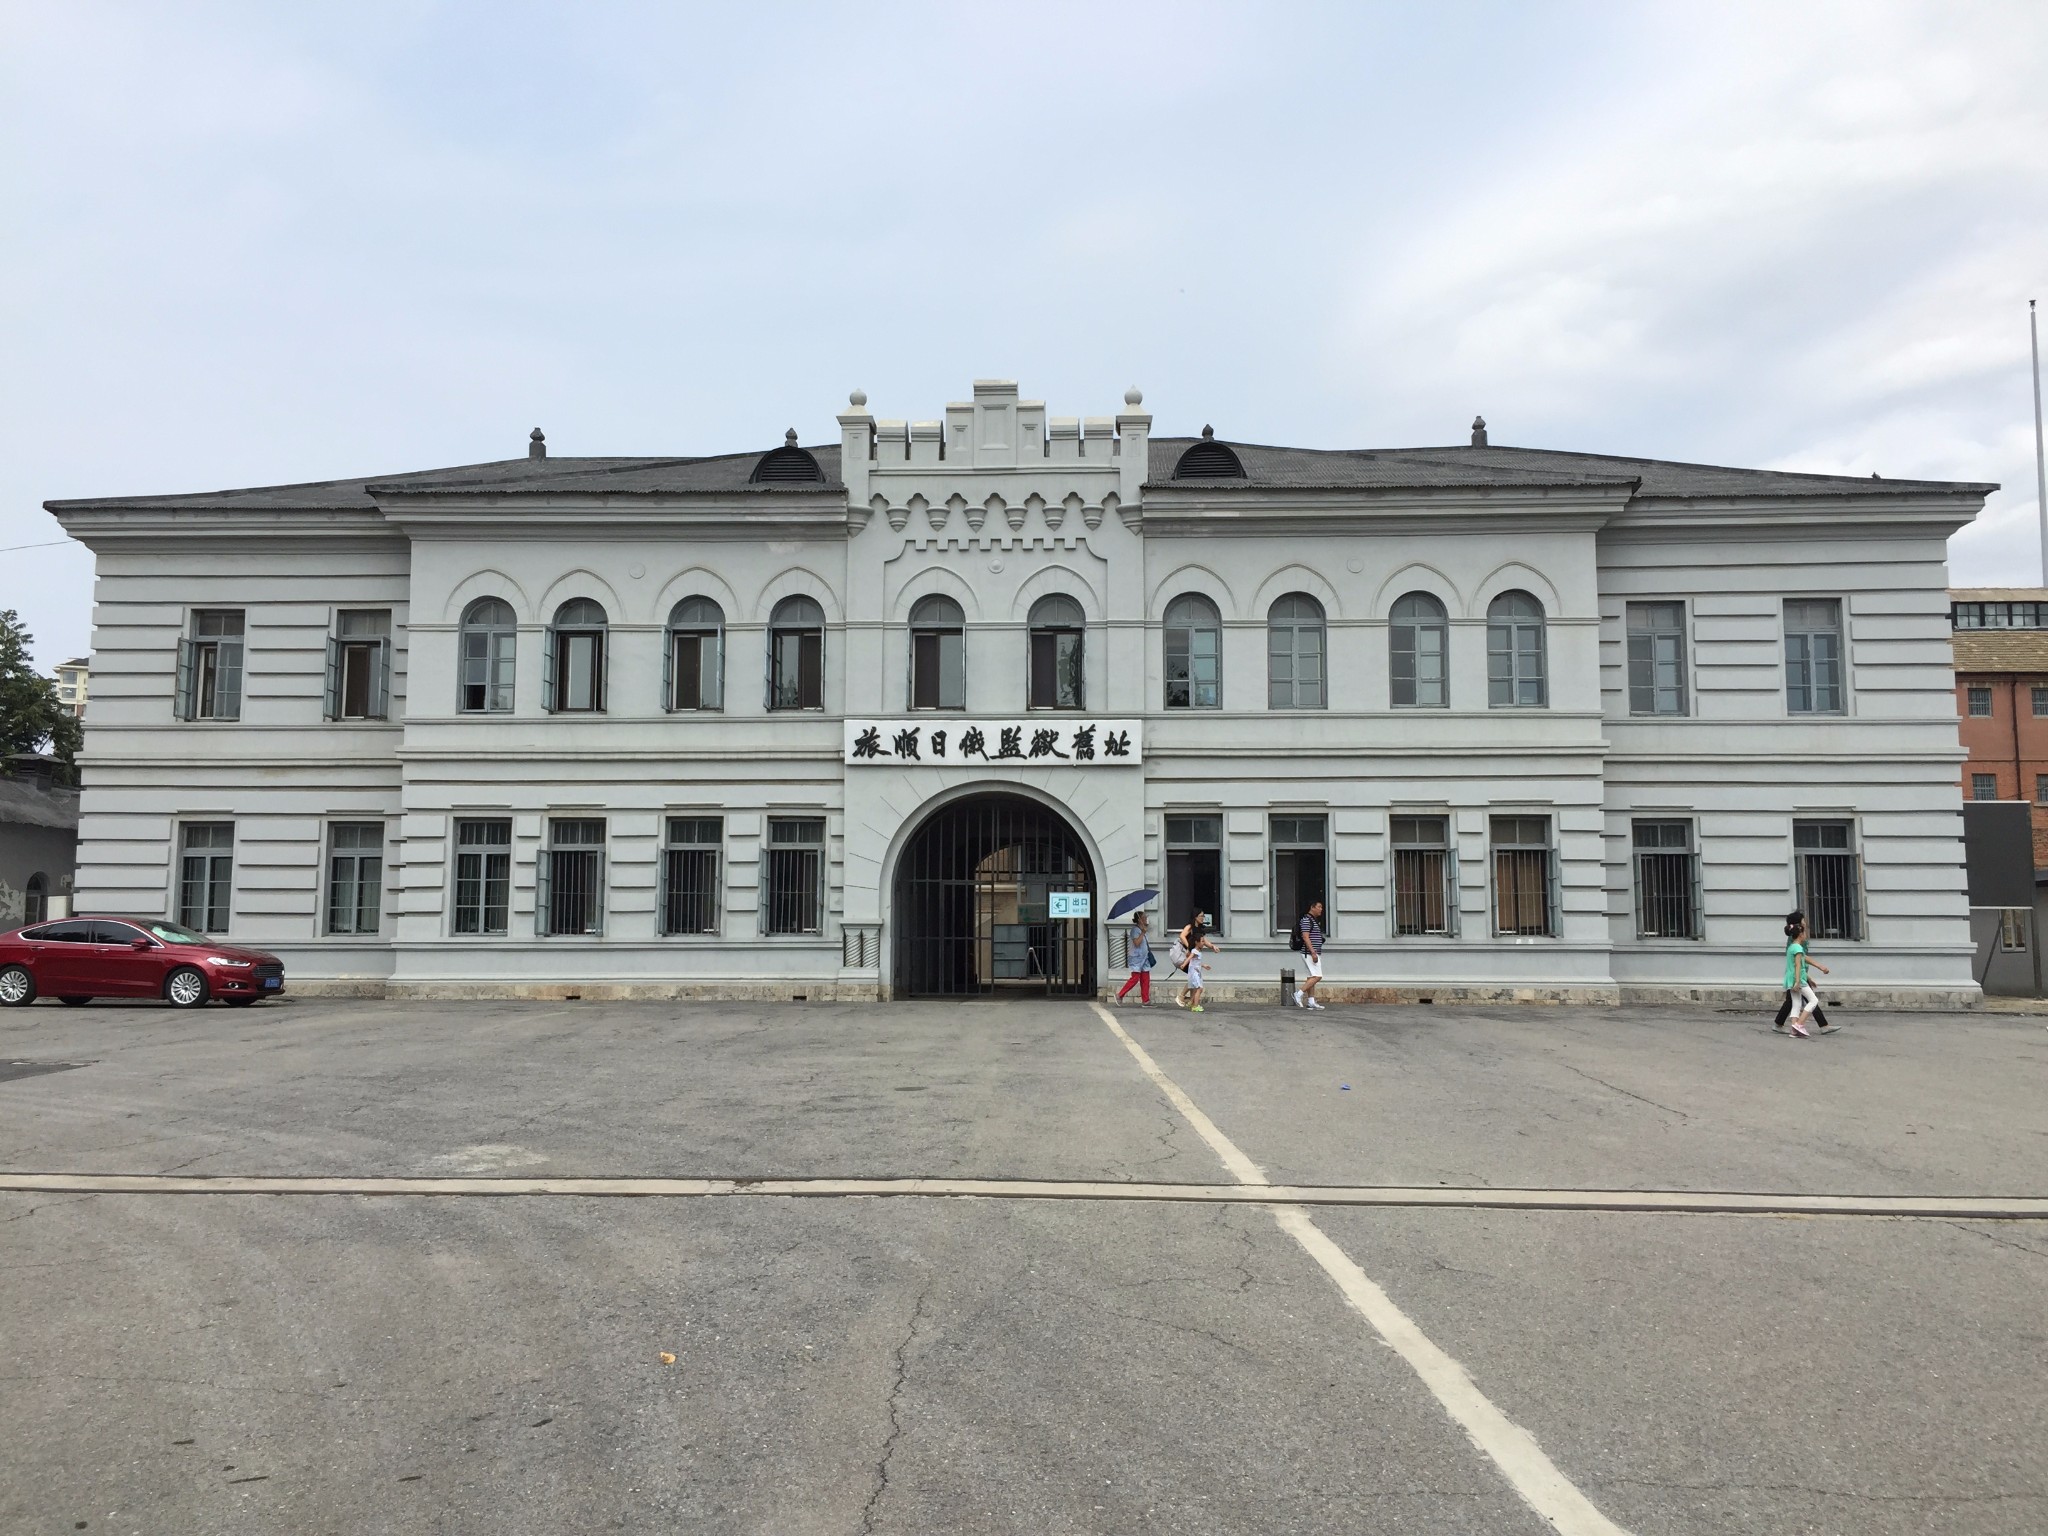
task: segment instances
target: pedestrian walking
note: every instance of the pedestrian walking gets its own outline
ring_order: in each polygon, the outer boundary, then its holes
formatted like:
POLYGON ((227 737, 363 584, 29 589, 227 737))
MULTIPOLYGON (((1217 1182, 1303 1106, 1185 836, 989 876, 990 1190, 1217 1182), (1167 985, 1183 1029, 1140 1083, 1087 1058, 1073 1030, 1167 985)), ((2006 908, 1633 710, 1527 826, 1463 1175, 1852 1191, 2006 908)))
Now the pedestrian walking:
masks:
POLYGON ((1188 980, 1188 987, 1176 996, 1176 1006, 1186 1007, 1192 1012, 1203 1012, 1204 964, 1203 952, 1217 953, 1218 947, 1209 935, 1210 914, 1198 911, 1188 925, 1179 932, 1171 955, 1175 965, 1185 969, 1188 980))
POLYGON ((1304 956, 1303 963, 1307 979, 1293 993, 1294 1006, 1321 1011, 1325 1007, 1313 997, 1315 989, 1323 975, 1321 956, 1324 940, 1319 921, 1324 911, 1324 902, 1316 899, 1299 919, 1290 938, 1290 948, 1304 956))
POLYGON ((1828 968, 1811 959, 1807 947, 1808 929, 1803 913, 1795 911, 1788 915, 1784 930, 1787 936, 1785 987, 1793 1005, 1788 1016, 1787 1029, 1793 1036, 1808 1038, 1805 1020, 1819 1010, 1819 1001, 1811 985, 1809 970, 1816 969, 1827 975, 1828 968))
POLYGON ((1133 986, 1138 987, 1142 1006, 1150 1006, 1150 973, 1156 961, 1149 943, 1148 918, 1143 910, 1135 913, 1127 937, 1127 963, 1130 973, 1129 978, 1116 996, 1116 1001, 1121 1005, 1133 986))

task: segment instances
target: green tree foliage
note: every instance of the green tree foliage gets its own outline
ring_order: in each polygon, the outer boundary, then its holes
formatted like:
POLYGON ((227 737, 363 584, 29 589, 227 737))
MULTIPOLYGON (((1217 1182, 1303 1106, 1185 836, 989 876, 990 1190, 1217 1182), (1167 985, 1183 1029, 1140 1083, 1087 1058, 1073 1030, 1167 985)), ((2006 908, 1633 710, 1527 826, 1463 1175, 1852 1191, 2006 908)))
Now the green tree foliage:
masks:
POLYGON ((48 750, 69 769, 82 742, 81 724, 59 700, 55 680, 36 672, 29 653, 33 637, 22 624, 16 610, 0 610, 0 758, 48 750))

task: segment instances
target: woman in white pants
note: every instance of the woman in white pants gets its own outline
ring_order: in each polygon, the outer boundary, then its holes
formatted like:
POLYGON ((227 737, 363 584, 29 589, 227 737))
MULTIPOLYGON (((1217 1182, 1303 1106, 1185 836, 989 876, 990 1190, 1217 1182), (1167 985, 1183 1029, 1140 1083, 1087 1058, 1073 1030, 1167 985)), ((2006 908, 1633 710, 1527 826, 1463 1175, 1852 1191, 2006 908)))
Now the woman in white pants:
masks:
POLYGON ((1799 1038, 1810 1037, 1805 1023, 1819 1007, 1819 1001, 1810 981, 1809 968, 1828 973, 1828 968, 1813 960, 1807 952, 1808 929, 1803 913, 1795 911, 1788 916, 1784 930, 1787 936, 1785 984, 1794 1004, 1788 1019, 1788 1031, 1799 1038))

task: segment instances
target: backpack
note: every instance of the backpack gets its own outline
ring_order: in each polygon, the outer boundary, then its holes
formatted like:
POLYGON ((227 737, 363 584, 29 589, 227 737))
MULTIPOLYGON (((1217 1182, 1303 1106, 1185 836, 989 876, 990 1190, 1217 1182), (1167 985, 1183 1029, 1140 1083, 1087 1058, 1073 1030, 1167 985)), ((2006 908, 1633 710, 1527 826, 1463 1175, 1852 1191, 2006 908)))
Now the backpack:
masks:
POLYGON ((1306 953, 1306 946, 1301 927, 1298 921, 1290 935, 1289 946, 1292 951, 1299 953, 1306 953))

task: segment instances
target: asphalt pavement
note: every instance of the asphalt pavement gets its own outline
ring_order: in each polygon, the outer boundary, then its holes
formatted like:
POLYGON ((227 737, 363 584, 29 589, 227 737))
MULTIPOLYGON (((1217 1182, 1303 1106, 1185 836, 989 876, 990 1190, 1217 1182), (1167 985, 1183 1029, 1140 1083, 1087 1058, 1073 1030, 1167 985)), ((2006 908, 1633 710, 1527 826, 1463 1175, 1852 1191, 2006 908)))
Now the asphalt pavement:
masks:
POLYGON ((121 1005, 0 1013, 0 1171, 34 1173, 421 1177, 925 1177, 1065 1180, 1071 1199, 0 1193, 0 1531, 217 1532, 1544 1532, 1544 1475, 1626 1532, 2037 1532, 2048 1528, 2048 1374, 2042 1370, 2048 1221, 1305 1207, 1339 1259, 1323 1262, 1266 1207, 1130 1201, 1116 1185, 1229 1182, 1223 1147, 1278 1184, 2048 1195, 2048 1030, 2038 1015, 1870 1016, 1808 1043, 1771 1035, 1767 1019, 1705 1011, 1403 1008, 1118 1010, 1156 1079, 1089 1005, 419 1004, 301 1001, 238 1012, 121 1005), (1461 1428, 1432 1349, 1531 1447, 1538 1467, 1461 1428), (1398 1322, 1375 1321, 1336 1280, 1354 1264, 1398 1322))

